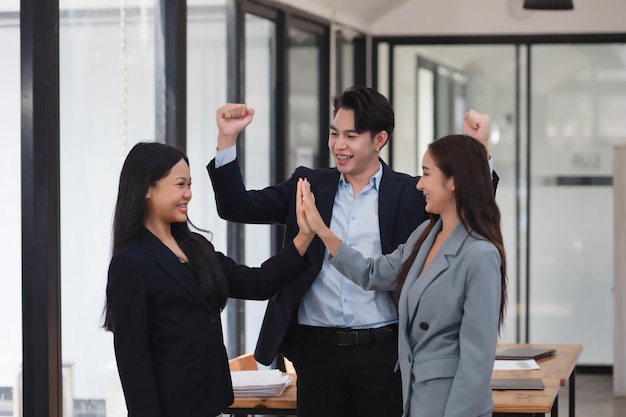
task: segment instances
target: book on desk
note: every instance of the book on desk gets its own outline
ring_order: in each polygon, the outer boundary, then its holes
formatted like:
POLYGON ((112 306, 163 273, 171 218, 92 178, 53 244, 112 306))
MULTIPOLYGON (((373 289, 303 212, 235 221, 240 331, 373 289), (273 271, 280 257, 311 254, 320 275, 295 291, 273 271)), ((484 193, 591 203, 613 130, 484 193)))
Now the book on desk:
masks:
POLYGON ((496 360, 516 360, 533 359, 535 360, 554 355, 556 352, 556 350, 552 348, 541 348, 519 347, 512 348, 507 348, 500 350, 496 351, 496 360))
MULTIPOLYGON (((552 348, 541 348, 519 347, 501 349, 496 352, 496 360, 535 360, 551 356, 555 354, 556 350, 552 348)), ((545 387, 541 378, 491 378, 491 388, 494 390, 543 390, 545 387)))
POLYGON ((541 378, 491 378, 491 390, 543 390, 545 387, 541 378))

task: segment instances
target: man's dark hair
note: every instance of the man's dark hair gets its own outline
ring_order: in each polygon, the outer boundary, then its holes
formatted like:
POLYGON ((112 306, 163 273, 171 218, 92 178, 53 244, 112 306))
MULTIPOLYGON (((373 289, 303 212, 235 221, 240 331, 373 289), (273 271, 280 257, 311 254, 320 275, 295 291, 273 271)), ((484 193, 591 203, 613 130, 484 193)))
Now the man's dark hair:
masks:
POLYGON ((374 89, 363 86, 354 86, 347 89, 340 95, 334 97, 332 103, 334 108, 333 113, 334 117, 341 108, 348 109, 354 111, 355 127, 356 133, 361 133, 369 131, 373 137, 378 133, 382 131, 386 131, 390 139, 394 126, 394 114, 392 106, 388 99, 374 89))

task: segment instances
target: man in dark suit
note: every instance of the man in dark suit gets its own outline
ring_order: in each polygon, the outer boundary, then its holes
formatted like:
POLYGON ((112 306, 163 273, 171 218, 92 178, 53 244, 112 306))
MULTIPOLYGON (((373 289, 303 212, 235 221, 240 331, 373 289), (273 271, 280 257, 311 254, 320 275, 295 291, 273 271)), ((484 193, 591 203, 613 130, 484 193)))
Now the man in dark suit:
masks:
MULTIPOLYGON (((238 134, 251 122, 254 110, 242 104, 226 104, 216 114, 219 132, 217 157, 208 166, 216 198, 219 215, 226 220, 243 223, 272 223, 286 225, 285 240, 292 239, 297 232, 295 197, 298 178, 308 178, 320 214, 336 235, 367 257, 375 257, 389 253, 405 241, 413 230, 426 219, 424 196, 416 187, 418 178, 393 171, 377 155, 390 138, 394 125, 394 113, 388 100, 373 89, 358 86, 350 88, 333 100, 334 118, 330 128, 328 145, 336 163, 336 168, 311 169, 300 166, 287 181, 259 190, 246 191, 236 158, 235 144, 238 134)), ((326 261, 324 244, 317 237, 309 248, 306 255, 312 267, 271 299, 267 308, 254 357, 263 364, 270 364, 279 352, 293 361, 298 377, 298 415, 303 417, 336 416, 400 416, 402 412, 400 375, 393 370, 397 361, 397 312, 390 293, 382 291, 364 291, 344 277, 326 261)), ((470 110, 464 120, 465 133, 488 145, 489 117, 470 110)))

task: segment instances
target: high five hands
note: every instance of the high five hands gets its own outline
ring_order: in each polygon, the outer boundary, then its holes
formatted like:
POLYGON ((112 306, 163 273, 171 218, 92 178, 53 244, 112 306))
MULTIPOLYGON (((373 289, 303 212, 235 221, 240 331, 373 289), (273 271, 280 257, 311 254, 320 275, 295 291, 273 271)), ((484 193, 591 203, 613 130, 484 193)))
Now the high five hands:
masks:
POLYGON ((310 184, 307 179, 300 178, 298 181, 296 195, 296 212, 297 222, 301 233, 308 234, 317 234, 324 243, 329 251, 330 255, 335 255, 340 245, 341 241, 327 226, 321 216, 315 204, 315 198, 311 190, 310 184))
MULTIPOLYGON (((297 182, 296 199, 296 219, 301 233, 309 235, 314 235, 315 233, 312 229, 308 222, 306 214, 306 210, 312 211, 311 207, 309 207, 309 204, 305 204, 305 197, 303 197, 303 193, 302 189, 304 185, 304 181, 301 177, 297 182)), ((317 210, 314 203, 314 197, 310 190, 310 186, 309 184, 307 199, 312 202, 315 212, 317 210)), ((315 215, 312 213, 312 217, 315 215)))

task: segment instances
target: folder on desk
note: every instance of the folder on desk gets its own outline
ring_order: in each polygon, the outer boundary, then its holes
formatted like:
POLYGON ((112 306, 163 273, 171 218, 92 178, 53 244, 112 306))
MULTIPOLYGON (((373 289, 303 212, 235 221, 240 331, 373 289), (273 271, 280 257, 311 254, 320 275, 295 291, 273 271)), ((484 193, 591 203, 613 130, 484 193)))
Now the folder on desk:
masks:
POLYGON ((552 348, 508 348, 500 350, 496 352, 496 360, 508 360, 531 359, 538 359, 553 355, 557 352, 552 348))
POLYGON ((544 385, 542 379, 538 378, 491 378, 491 390, 544 390, 544 385))

